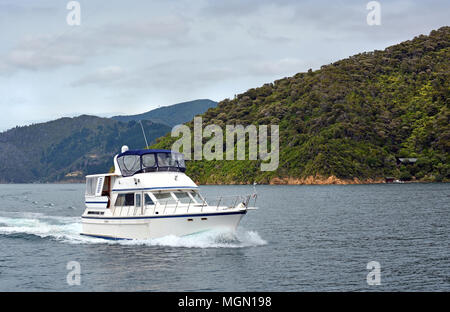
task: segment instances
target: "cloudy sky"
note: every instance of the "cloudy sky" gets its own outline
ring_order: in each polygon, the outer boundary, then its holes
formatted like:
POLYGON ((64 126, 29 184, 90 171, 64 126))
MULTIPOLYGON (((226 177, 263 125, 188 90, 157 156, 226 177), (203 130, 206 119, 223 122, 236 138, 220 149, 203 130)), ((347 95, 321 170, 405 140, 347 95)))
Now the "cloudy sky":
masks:
POLYGON ((424 1, 402 0, 379 1, 381 8, 381 25, 369 26, 367 22, 368 1, 276 0, 146 0, 139 1, 107 0, 79 0, 81 11, 81 25, 71 27, 66 20, 69 13, 66 0, 0 0, 0 132, 15 126, 47 121, 65 116, 88 114, 103 116, 140 113, 157 107, 200 98, 207 98, 219 101, 271 81, 326 64, 360 52, 381 49, 449 24, 450 1, 424 1))

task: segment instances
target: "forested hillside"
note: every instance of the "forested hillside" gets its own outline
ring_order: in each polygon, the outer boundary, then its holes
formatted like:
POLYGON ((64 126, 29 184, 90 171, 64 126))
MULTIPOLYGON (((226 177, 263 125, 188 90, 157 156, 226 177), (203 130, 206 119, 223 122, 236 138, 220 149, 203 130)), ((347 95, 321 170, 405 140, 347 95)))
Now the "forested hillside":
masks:
MULTIPOLYGON (((383 51, 377 51, 359 54, 325 66, 318 70, 299 73, 292 77, 281 79, 223 101, 202 115, 204 127, 208 124, 226 125, 239 124, 269 125, 276 124, 280 126, 280 163, 277 171, 263 172, 259 170, 260 161, 191 161, 187 172, 197 181, 203 183, 300 183, 307 180, 332 178, 363 181, 380 180, 388 175, 405 180, 450 181, 450 125, 450 27, 443 27, 430 33, 387 48, 383 51), (417 162, 410 164, 399 163, 398 157, 417 157, 417 162)), ((170 148, 175 139, 167 135, 153 147, 170 148)))

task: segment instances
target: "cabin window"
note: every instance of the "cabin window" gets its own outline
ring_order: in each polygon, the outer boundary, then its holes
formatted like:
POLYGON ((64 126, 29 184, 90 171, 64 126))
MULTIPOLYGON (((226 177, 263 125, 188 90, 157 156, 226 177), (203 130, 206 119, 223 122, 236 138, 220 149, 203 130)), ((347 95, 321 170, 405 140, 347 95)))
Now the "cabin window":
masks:
POLYGON ((143 168, 152 168, 156 167, 156 163, 155 154, 144 154, 146 155, 142 155, 142 162, 143 168))
POLYGON ((161 167, 168 167, 169 165, 170 155, 166 153, 159 153, 157 154, 158 160, 158 166, 161 167))
POLYGON ((192 202, 192 200, 188 193, 186 192, 173 192, 173 193, 181 203, 187 203, 185 204, 192 202))
POLYGON ((144 203, 146 206, 153 205, 154 205, 154 203, 149 194, 145 194, 144 197, 144 203))
POLYGON ((89 196, 95 196, 98 179, 97 177, 93 177, 91 178, 87 178, 86 181, 86 190, 85 194, 89 196))
POLYGON ((167 204, 176 204, 176 200, 175 199, 171 194, 172 193, 154 193, 154 195, 160 204, 164 205, 167 204))
POLYGON ((145 151, 140 151, 135 154, 121 154, 121 156, 117 158, 118 165, 123 176, 131 176, 138 173, 152 172, 160 170, 167 171, 177 171, 186 172, 184 157, 181 153, 171 152, 156 152, 142 153, 145 151))
POLYGON ((128 193, 124 194, 119 194, 116 200, 115 206, 134 206, 134 197, 135 199, 134 193, 128 193))
POLYGON ((189 192, 190 196, 191 195, 195 202, 199 203, 203 203, 204 200, 198 192, 189 192))
POLYGON ((174 154, 170 153, 157 153, 158 162, 158 166, 161 167, 177 167, 177 163, 174 154))

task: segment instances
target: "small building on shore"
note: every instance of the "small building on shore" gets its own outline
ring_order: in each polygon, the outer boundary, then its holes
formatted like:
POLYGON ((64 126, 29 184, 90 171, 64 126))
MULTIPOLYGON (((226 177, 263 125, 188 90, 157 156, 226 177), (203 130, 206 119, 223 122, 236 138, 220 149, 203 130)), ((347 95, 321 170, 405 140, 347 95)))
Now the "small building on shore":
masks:
POLYGON ((398 165, 403 164, 407 165, 408 164, 413 164, 417 162, 418 158, 397 158, 397 163, 398 165))

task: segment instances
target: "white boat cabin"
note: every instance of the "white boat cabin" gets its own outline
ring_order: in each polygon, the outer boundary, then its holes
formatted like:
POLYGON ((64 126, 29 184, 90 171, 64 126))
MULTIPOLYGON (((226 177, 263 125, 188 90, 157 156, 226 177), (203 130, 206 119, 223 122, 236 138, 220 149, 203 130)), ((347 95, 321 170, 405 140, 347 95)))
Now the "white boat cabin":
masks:
POLYGON ((184 173, 186 169, 183 155, 169 150, 141 150, 133 151, 125 150, 114 158, 115 173, 91 175, 86 176, 86 183, 85 202, 88 215, 104 215, 106 209, 111 209, 112 215, 124 216, 145 215, 151 210, 155 214, 166 213, 166 209, 173 210, 183 207, 188 208, 207 206, 205 199, 199 194, 197 185, 184 173))

